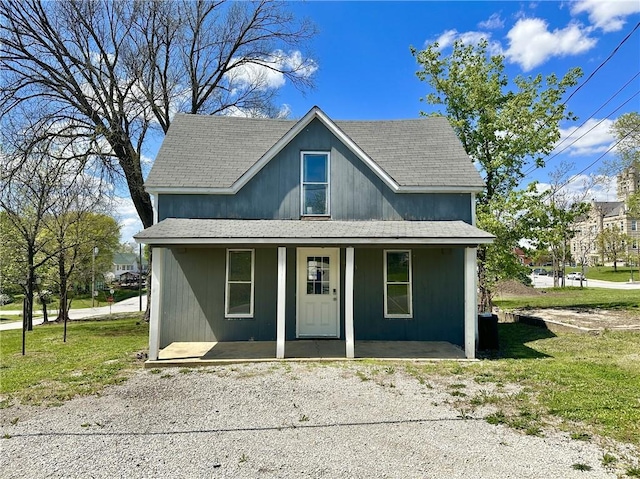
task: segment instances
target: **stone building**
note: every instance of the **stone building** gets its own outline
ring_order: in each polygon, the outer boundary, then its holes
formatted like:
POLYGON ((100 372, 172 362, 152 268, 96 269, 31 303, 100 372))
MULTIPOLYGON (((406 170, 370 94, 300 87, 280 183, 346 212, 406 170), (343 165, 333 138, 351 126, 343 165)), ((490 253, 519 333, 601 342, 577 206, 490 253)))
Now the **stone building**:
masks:
POLYGON ((601 254, 598 249, 596 240, 600 232, 605 228, 615 228, 632 238, 627 247, 629 254, 635 257, 634 262, 639 261, 637 256, 640 252, 640 219, 630 216, 628 209, 628 201, 631 196, 640 190, 640 173, 637 165, 628 168, 617 176, 617 201, 605 202, 592 201, 590 212, 575 225, 575 235, 571 242, 571 252, 574 259, 577 263, 584 263, 594 265, 602 262, 601 254))

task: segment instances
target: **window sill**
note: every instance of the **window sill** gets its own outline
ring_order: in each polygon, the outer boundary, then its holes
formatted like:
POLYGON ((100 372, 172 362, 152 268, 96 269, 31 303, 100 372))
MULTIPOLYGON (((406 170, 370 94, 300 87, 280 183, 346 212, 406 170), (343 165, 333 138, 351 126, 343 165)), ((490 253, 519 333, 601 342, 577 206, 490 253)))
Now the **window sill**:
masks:
POLYGON ((315 221, 330 220, 331 216, 327 214, 328 215, 303 215, 301 216, 301 220, 310 221, 315 221))

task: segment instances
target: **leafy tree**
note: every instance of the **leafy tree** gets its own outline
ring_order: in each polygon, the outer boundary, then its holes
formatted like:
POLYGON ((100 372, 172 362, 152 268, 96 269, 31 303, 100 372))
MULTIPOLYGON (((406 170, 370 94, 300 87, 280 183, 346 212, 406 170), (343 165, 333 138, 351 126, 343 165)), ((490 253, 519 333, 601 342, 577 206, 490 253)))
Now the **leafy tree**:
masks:
POLYGON ((609 226, 604 228, 598 235, 596 239, 598 249, 606 260, 613 262, 615 272, 617 272, 617 263, 627 257, 628 253, 627 248, 632 240, 629 236, 618 229, 618 228, 609 226))
POLYGON ((640 160, 640 113, 636 112, 632 112, 621 115, 613 124, 611 130, 619 142, 617 146, 618 155, 620 158, 622 166, 630 166, 640 160))
MULTIPOLYGON (((613 124, 611 131, 615 136, 618 143, 617 149, 618 153, 618 162, 615 168, 618 172, 627 168, 635 168, 636 173, 640 174, 640 113, 636 112, 632 112, 620 116, 613 124)), ((627 205, 630 214, 636 218, 640 217, 640 190, 636 190, 634 194, 630 195, 627 205)))
POLYGON ((9 234, 2 239, 8 249, 14 251, 16 281, 22 288, 26 298, 26 328, 32 330, 33 303, 37 280, 36 271, 51 258, 45 251, 51 240, 42 234, 45 226, 45 219, 56 201, 55 191, 64 168, 62 164, 54 161, 45 152, 33 150, 27 151, 16 150, 0 156, 0 168, 2 172, 0 178, 0 205, 7 223, 3 228, 9 234), (17 160, 26 166, 15 171, 11 168, 17 160))
POLYGON ((441 108, 435 113, 447 116, 466 152, 478 167, 486 183, 486 190, 477 197, 477 225, 497 236, 494 244, 480 247, 478 251, 479 265, 480 308, 487 311, 491 306, 492 285, 500 277, 517 271, 517 260, 511 252, 521 238, 531 237, 527 222, 523 216, 528 211, 527 202, 533 200, 534 190, 516 193, 519 183, 523 180, 525 167, 529 165, 543 166, 545 156, 549 154, 560 137, 559 121, 574 118, 561 101, 567 89, 575 85, 581 74, 581 69, 572 69, 560 80, 555 75, 528 77, 518 76, 510 82, 504 71, 504 55, 488 55, 488 41, 482 41, 476 45, 466 45, 458 40, 449 56, 444 56, 436 42, 421 51, 411 50, 419 65, 418 78, 428 84, 432 91, 425 98, 426 102, 441 108))
POLYGON ((0 4, 0 105, 4 120, 23 115, 20 108, 26 108, 37 118, 34 143, 42 137, 41 132, 67 142, 69 152, 80 152, 91 168, 113 178, 122 174, 144 228, 153 225, 153 212, 149 194, 145 191, 142 158, 148 138, 154 131, 167 132, 174 113, 275 115, 273 80, 282 83, 286 79, 301 89, 311 85, 311 77, 317 66, 313 60, 304 58, 298 48, 315 34, 314 27, 307 21, 296 21, 282 3, 265 0, 250 2, 201 1, 109 0, 3 0, 0 4))

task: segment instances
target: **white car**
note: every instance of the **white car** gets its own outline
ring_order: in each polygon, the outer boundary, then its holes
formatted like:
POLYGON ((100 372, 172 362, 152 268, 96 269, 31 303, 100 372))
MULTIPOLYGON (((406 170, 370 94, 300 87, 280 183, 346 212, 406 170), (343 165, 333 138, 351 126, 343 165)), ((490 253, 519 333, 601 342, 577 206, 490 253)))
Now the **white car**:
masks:
POLYGON ((586 277, 580 272, 572 272, 567 275, 567 279, 574 280, 586 280, 586 277))

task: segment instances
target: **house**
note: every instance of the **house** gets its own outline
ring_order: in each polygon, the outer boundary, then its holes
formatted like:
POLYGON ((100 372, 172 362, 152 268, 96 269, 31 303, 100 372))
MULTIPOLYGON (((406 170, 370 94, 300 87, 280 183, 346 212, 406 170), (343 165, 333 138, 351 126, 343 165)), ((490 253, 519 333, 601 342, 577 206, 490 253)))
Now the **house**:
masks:
POLYGON ((627 254, 633 259, 640 260, 640 220, 629 213, 628 204, 630 197, 640 190, 640 175, 636 166, 630 166, 617 176, 617 201, 602 202, 593 200, 588 214, 578 220, 574 226, 575 235, 571 241, 571 250, 573 257, 577 263, 583 263, 589 265, 602 264, 602 255, 597 242, 598 235, 606 228, 614 228, 629 236, 630 240, 627 245, 627 254))
POLYGON ((132 273, 137 277, 139 272, 146 273, 148 266, 148 262, 146 258, 142 257, 142 265, 140 268, 140 256, 135 253, 113 253, 112 270, 111 272, 115 281, 120 281, 123 274, 132 273))
POLYGON ((284 359, 286 344, 304 338, 335 338, 345 341, 345 357, 357 356, 357 342, 367 340, 406 341, 444 341, 461 347, 469 359, 475 356, 477 321, 476 247, 493 241, 493 236, 475 227, 475 195, 485 187, 482 180, 445 117, 393 121, 334 121, 316 106, 298 121, 179 114, 175 117, 145 184, 154 201, 155 224, 134 238, 153 247, 149 360, 156 359, 160 350, 175 342, 275 341, 275 357, 284 359))

